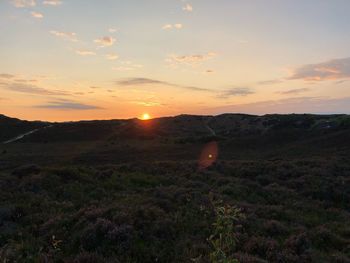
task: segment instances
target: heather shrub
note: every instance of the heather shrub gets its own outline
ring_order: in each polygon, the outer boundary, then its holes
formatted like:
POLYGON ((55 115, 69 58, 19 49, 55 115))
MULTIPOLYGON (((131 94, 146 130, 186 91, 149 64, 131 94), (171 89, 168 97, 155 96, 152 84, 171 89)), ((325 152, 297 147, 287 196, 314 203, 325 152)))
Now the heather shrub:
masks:
POLYGON ((324 251, 340 248, 345 246, 345 242, 343 239, 336 235, 331 231, 324 226, 321 226, 314 229, 311 231, 311 235, 312 244, 314 245, 318 248, 324 251))
POLYGON ((278 243, 275 240, 262 237, 258 237, 252 236, 244 246, 244 250, 249 254, 252 254, 260 257, 263 258, 271 260, 274 259, 276 254, 279 249, 278 243))
POLYGON ((78 255, 72 260, 71 261, 69 260, 65 262, 67 263, 102 263, 106 262, 101 256, 96 253, 83 252, 78 255))
POLYGON ((287 233, 288 229, 287 228, 284 224, 279 221, 275 220, 267 220, 269 221, 265 221, 263 227, 266 232, 269 236, 273 236, 282 235, 286 233, 287 233))
POLYGON ((296 234, 291 236, 286 240, 284 245, 285 245, 286 248, 291 250, 292 251, 297 255, 301 255, 305 253, 310 247, 310 242, 306 234, 304 233, 300 233, 302 234, 296 234))
POLYGON ((25 165, 15 169, 16 170, 13 170, 12 174, 19 178, 22 178, 28 176, 39 174, 41 172, 41 168, 38 166, 34 164, 30 164, 32 165, 25 165))
POLYGON ((350 258, 346 255, 338 253, 338 254, 333 255, 332 258, 332 262, 337 263, 350 263, 350 258))
POLYGON ((129 225, 117 225, 110 221, 99 217, 95 223, 90 223, 87 228, 84 229, 81 235, 80 242, 83 248, 88 251, 94 251, 94 250, 104 246, 112 246, 116 252, 127 251, 130 247, 133 236, 133 227, 129 225))
POLYGON ((254 256, 248 254, 240 253, 236 253, 235 256, 237 259, 239 263, 268 263, 268 261, 264 260, 254 256))
POLYGON ((315 160, 285 161, 275 159, 271 161, 248 161, 232 160, 220 161, 209 170, 197 171, 198 165, 195 161, 179 162, 175 161, 145 162, 120 165, 82 166, 63 166, 59 168, 41 168, 40 173, 19 177, 6 170, 0 170, 0 250, 9 262, 84 262, 196 262, 200 263, 215 262, 299 263, 320 262, 346 262, 350 256, 350 231, 347 223, 348 213, 345 206, 339 204, 340 200, 348 200, 347 184, 350 167, 344 160, 334 168, 331 161, 315 160), (214 192, 217 199, 224 202, 217 202, 208 197, 208 192, 214 192), (227 204, 236 203, 240 209, 227 204), (337 179, 327 188, 333 177, 337 179), (342 177, 345 184, 338 188, 341 182, 342 177), (331 189, 330 195, 326 190, 331 189))

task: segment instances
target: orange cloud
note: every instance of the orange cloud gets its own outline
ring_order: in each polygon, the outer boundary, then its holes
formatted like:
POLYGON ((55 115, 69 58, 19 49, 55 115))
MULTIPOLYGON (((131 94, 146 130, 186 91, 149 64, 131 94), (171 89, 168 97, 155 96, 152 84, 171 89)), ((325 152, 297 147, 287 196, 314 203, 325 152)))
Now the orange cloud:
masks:
POLYGON ((96 53, 92 51, 86 50, 76 50, 76 52, 78 55, 85 56, 92 56, 96 55, 96 53))
POLYGON ((55 36, 58 37, 74 42, 78 41, 76 35, 76 33, 72 32, 66 32, 51 30, 50 33, 55 36))
POLYGON ((106 36, 95 40, 93 41, 101 46, 99 47, 105 47, 112 46, 116 41, 116 39, 112 37, 106 36))
POLYGON ((47 0, 43 1, 44 6, 45 5, 48 5, 57 6, 62 4, 62 1, 58 0, 47 0))
POLYGON ((173 66, 177 64, 183 64, 187 65, 194 66, 203 62, 211 59, 217 56, 218 55, 214 52, 210 52, 206 54, 185 55, 180 56, 178 55, 171 55, 165 60, 173 66))
POLYGON ((183 8, 184 11, 191 12, 193 11, 193 9, 192 5, 188 4, 186 4, 183 8))
POLYGON ((350 78, 350 58, 345 58, 341 59, 335 59, 331 60, 321 63, 304 65, 294 70, 291 75, 288 79, 293 80, 301 79, 307 81, 319 81, 332 80, 345 79, 350 78))
POLYGON ((44 17, 42 13, 36 12, 32 11, 34 12, 31 12, 32 17, 39 19, 42 19, 44 17))
POLYGON ((36 1, 34 0, 13 0, 12 2, 14 6, 19 8, 28 7, 32 7, 36 5, 36 1))

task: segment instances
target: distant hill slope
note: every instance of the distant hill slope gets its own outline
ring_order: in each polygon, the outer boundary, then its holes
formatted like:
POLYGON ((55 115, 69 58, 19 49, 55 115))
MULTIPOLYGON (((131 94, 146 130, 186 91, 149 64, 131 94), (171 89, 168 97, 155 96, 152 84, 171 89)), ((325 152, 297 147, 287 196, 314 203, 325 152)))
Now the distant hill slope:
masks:
MULTIPOLYGON (((350 116, 346 115, 311 115, 307 114, 299 115, 295 114, 287 115, 273 115, 257 116, 241 114, 222 114, 224 115, 212 116, 181 115, 174 117, 166 117, 143 121, 136 119, 123 120, 89 121, 55 123, 52 128, 40 130, 38 132, 27 137, 22 140, 27 142, 82 141, 91 141, 122 138, 131 139, 153 139, 162 137, 166 138, 187 140, 189 141, 214 136, 227 139, 257 136, 272 136, 274 140, 285 140, 332 133, 336 131, 347 130, 350 128, 350 116)), ((0 115, 0 141, 7 140, 32 130, 50 125, 48 122, 36 122, 24 121, 0 115)))
MULTIPOLYGON (((74 156, 83 162, 112 162, 134 161, 138 158, 148 160, 160 159, 165 160, 176 160, 181 159, 192 160, 198 157, 198 153, 207 142, 217 141, 220 149, 220 159, 227 160, 235 159, 298 158, 313 156, 330 156, 350 155, 350 115, 273 115, 257 116, 241 114, 225 114, 216 116, 204 116, 182 115, 174 117, 166 117, 143 121, 136 119, 120 120, 67 122, 63 123, 28 122, 0 116, 0 138, 2 142, 34 129, 39 129, 34 133, 10 144, 23 154, 23 143, 35 144, 42 151, 67 157, 73 153, 71 147, 76 150, 74 156), (52 150, 55 145, 61 149, 52 150), (48 126, 48 129, 40 129, 48 126)), ((32 149, 30 145, 25 154, 30 154, 32 149)), ((14 152, 14 158, 19 158, 14 152)))
POLYGON ((46 122, 32 121, 25 121, 14 118, 11 118, 0 114, 0 142, 2 142, 11 139, 15 137, 33 130, 47 126, 50 124, 46 122))

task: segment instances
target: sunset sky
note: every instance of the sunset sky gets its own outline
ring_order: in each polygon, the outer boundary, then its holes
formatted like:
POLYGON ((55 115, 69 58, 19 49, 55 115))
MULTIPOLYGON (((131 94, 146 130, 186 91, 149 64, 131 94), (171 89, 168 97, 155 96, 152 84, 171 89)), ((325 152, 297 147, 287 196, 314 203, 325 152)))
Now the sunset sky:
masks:
POLYGON ((255 114, 278 113, 350 113, 350 0, 147 0, 0 0, 0 114, 31 120, 65 121, 69 120, 127 118, 139 117, 146 113, 154 117, 182 114, 218 114, 228 112, 239 112, 255 114))

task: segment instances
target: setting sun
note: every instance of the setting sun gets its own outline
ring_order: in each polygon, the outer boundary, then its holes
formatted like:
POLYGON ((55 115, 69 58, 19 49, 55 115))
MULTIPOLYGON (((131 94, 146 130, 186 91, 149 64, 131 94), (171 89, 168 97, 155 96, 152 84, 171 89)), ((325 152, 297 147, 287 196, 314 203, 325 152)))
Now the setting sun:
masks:
POLYGON ((144 120, 149 120, 151 118, 149 114, 147 113, 145 113, 143 114, 141 119, 144 120))

